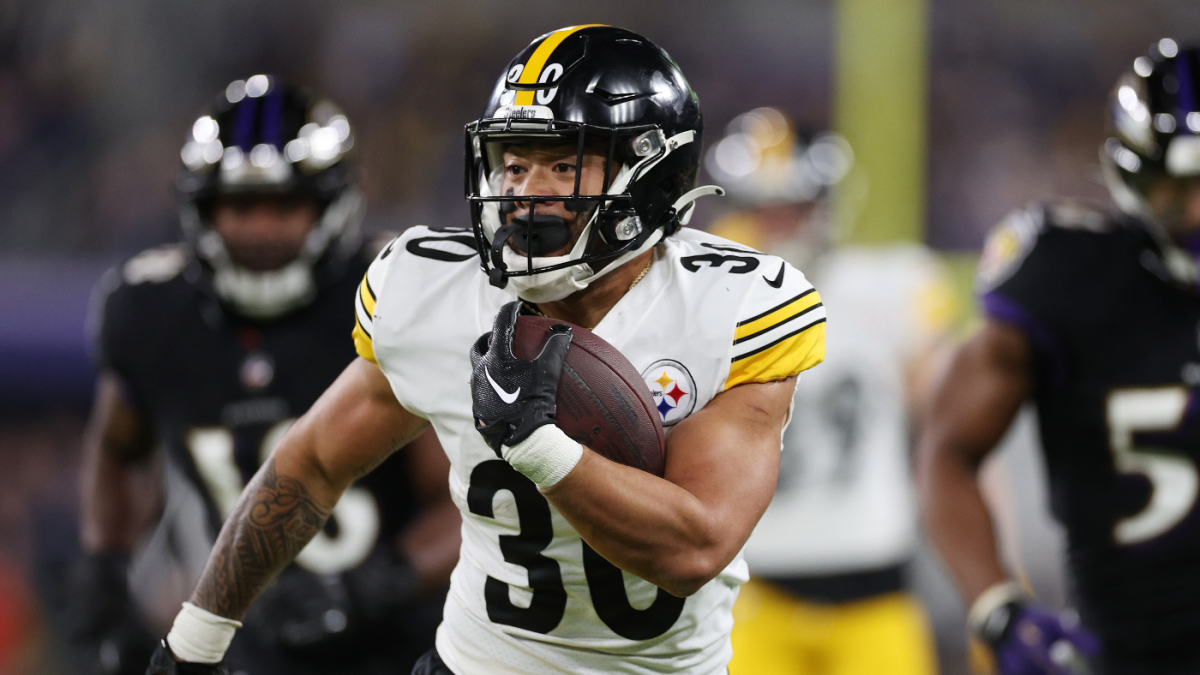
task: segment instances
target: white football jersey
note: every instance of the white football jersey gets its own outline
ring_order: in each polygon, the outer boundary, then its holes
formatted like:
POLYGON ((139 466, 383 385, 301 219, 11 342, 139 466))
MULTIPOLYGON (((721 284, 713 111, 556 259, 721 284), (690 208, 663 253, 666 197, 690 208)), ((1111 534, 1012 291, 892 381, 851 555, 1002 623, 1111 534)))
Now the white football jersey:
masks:
POLYGON ((913 245, 882 248, 843 248, 824 255, 812 274, 832 309, 828 351, 822 367, 805 376, 804 386, 796 389, 792 421, 784 435, 780 475, 774 499, 753 533, 744 553, 754 575, 780 577, 836 574, 871 570, 907 562, 916 543, 916 514, 910 467, 910 433, 906 371, 916 356, 946 332, 957 311, 953 291, 939 262, 926 250, 913 245))
MULTIPOLYGON (((463 515, 461 556, 454 573, 436 648, 447 665, 458 675, 553 673, 723 673, 730 656, 731 607, 748 570, 740 555, 716 578, 685 601, 611 565, 593 551, 529 481, 496 456, 473 427, 469 348, 481 334, 489 332, 500 306, 517 298, 512 290, 493 288, 479 268, 471 232, 412 227, 381 252, 359 289, 355 338, 360 355, 379 364, 403 407, 431 421, 451 463, 450 490, 463 515)), ((687 228, 655 249, 655 259, 644 278, 615 305, 594 331, 621 351, 644 376, 667 427, 680 421, 735 384, 776 380, 798 374, 823 359, 825 311, 819 297, 802 274, 778 258, 751 251, 726 240, 687 228)))

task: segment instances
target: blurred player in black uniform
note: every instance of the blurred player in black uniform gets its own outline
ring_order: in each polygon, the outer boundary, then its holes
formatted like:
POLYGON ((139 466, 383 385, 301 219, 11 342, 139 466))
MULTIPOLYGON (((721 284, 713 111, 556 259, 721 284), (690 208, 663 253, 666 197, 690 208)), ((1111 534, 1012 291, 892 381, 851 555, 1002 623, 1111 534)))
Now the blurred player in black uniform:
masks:
MULTIPOLYGON (((93 321, 100 374, 96 401, 85 445, 81 539, 87 554, 74 570, 70 592, 75 636, 91 646, 94 672, 142 673, 154 642, 142 627, 126 583, 127 563, 140 534, 134 507, 147 486, 135 484, 136 470, 164 448, 168 506, 184 492, 201 495, 207 518, 167 506, 162 527, 177 554, 200 538, 203 558, 243 487, 295 418, 308 409, 354 357, 352 299, 374 253, 361 243, 358 226, 361 203, 346 156, 354 141, 347 118, 332 104, 261 75, 230 83, 210 112, 196 120, 181 154, 184 165, 179 182, 185 243, 147 250, 105 276, 98 293, 93 321)), ((231 649, 228 662, 234 673, 407 673, 418 656, 430 649, 459 542, 459 517, 447 491, 448 463, 433 433, 427 433, 349 489, 324 530, 264 596, 231 649)))
POLYGON ((1200 287, 1196 270, 1200 254, 1200 66, 1200 53, 1164 38, 1119 79, 1111 100, 1112 135, 1101 147, 1101 159, 1117 210, 1109 212, 1064 202, 1037 206, 1010 215, 991 237, 980 265, 980 289, 988 323, 958 354, 936 400, 936 410, 921 441, 921 472, 927 519, 933 536, 972 607, 968 619, 975 633, 991 646, 1002 673, 1100 672, 1111 675, 1200 673, 1200 510, 1196 509, 1200 452, 1200 287), (977 487, 974 473, 1027 397, 1036 400, 1055 516, 1067 527, 1069 563, 1083 626, 1099 635, 1099 644, 1071 617, 1051 614, 1024 597, 1007 578, 996 554, 992 524, 977 487), (1099 651, 1089 667, 1082 655, 1099 651))

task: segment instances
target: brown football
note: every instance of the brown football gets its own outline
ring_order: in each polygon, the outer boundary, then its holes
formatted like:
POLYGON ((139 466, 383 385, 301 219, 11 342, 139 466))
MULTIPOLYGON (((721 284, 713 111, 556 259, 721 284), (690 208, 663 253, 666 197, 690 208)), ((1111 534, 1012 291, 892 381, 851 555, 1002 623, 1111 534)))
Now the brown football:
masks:
POLYGON ((530 361, 540 353, 550 333, 550 326, 565 323, 572 327, 572 338, 557 391, 556 420, 559 427, 570 437, 612 461, 643 470, 661 477, 665 467, 665 437, 660 417, 648 387, 634 367, 617 349, 590 331, 564 321, 543 317, 522 315, 517 320, 513 343, 514 356, 530 361))

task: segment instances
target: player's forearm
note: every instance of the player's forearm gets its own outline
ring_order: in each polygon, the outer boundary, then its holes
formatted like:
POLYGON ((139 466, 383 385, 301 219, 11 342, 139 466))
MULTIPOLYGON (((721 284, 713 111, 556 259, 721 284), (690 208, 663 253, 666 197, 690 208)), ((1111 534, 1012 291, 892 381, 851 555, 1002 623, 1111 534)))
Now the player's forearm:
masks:
POLYGON ((695 496, 680 486, 641 471, 612 462, 588 450, 573 471, 555 486, 542 492, 591 547, 618 567, 681 597, 689 595, 713 578, 731 561, 744 541, 732 541, 722 521, 695 496))
POLYGON ((97 443, 85 441, 81 471, 80 533, 82 546, 88 553, 117 552, 128 553, 132 551, 137 534, 136 511, 131 490, 131 470, 128 464, 120 462, 100 449, 97 443))
POLYGON ((112 371, 105 371, 97 378, 95 402, 82 443, 81 490, 81 545, 90 553, 131 551, 142 527, 147 524, 138 506, 147 502, 137 499, 134 484, 140 469, 153 453, 151 438, 139 412, 125 398, 120 378, 112 371))
POLYGON ((247 486, 223 527, 191 599, 192 603, 219 616, 241 620, 258 594, 283 568, 287 566, 324 525, 337 501, 327 496, 335 490, 323 476, 309 465, 277 452, 265 463, 247 486), (314 492, 326 494, 324 499, 314 498, 314 492))
POLYGON ((918 474, 918 485, 926 527, 942 558, 949 568, 965 601, 968 605, 985 590, 1007 577, 999 559, 993 522, 978 484, 976 466, 944 448, 921 448, 923 458, 918 474))
POLYGON ((917 479, 925 519, 932 538, 952 572, 967 602, 972 601, 984 590, 1006 577, 998 556, 992 520, 978 485, 977 469, 1002 438, 1032 388, 1029 345, 1022 331, 992 320, 957 352, 951 366, 937 387, 931 418, 922 430, 917 452, 917 479))

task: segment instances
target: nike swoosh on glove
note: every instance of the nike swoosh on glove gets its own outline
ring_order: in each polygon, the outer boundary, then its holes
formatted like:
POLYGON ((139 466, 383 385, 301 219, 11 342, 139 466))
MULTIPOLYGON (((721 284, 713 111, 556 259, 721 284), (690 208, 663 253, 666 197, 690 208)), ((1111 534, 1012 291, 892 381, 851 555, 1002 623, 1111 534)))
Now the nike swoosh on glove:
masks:
POLYGON ((571 327, 565 323, 552 325, 549 337, 540 354, 531 362, 518 358, 512 352, 513 335, 522 304, 518 300, 503 305, 496 317, 492 332, 483 334, 473 345, 470 353, 473 370, 471 384, 474 416, 477 429, 499 457, 503 446, 513 446, 525 440, 540 427, 553 423, 556 410, 556 394, 563 365, 572 337, 571 327))

